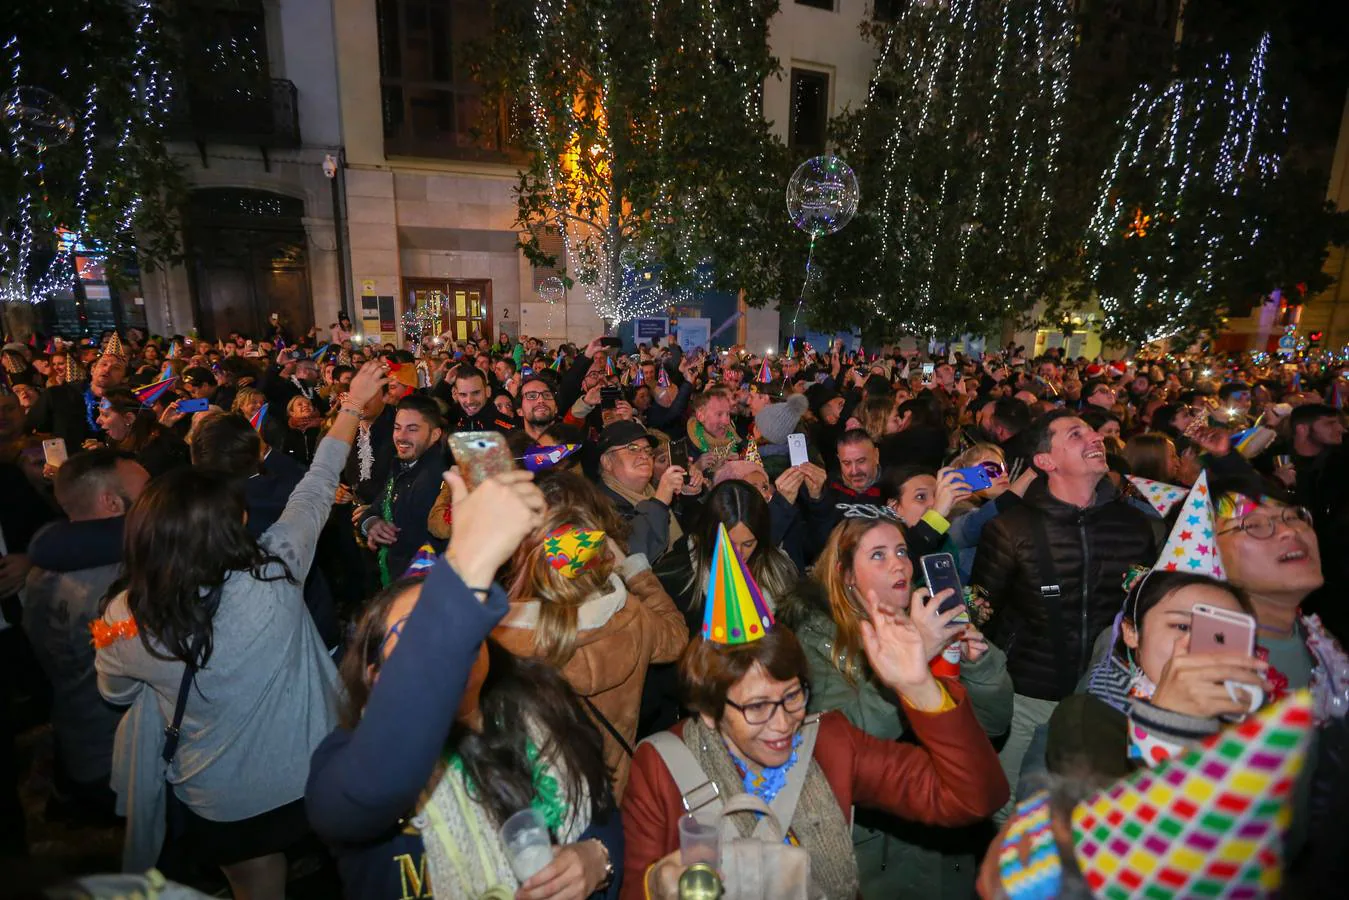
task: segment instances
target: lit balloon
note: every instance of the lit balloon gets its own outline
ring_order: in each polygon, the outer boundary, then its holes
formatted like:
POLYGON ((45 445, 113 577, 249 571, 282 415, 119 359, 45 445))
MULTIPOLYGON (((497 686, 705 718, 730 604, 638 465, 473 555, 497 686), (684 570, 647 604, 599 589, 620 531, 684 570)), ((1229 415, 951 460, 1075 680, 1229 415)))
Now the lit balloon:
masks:
POLYGON ((813 238, 835 233, 848 224, 856 213, 859 197, 859 185, 853 169, 836 157, 827 155, 812 158, 799 166, 789 181, 786 194, 788 212, 794 224, 813 238))
POLYGON ((61 100, 50 92, 41 88, 21 85, 15 87, 5 94, 0 112, 9 131, 18 142, 39 150, 66 143, 76 132, 75 117, 61 100))
POLYGON ((561 278, 552 276, 543 280, 539 285, 537 291, 539 297, 544 303, 555 304, 561 301, 565 295, 565 285, 561 278))

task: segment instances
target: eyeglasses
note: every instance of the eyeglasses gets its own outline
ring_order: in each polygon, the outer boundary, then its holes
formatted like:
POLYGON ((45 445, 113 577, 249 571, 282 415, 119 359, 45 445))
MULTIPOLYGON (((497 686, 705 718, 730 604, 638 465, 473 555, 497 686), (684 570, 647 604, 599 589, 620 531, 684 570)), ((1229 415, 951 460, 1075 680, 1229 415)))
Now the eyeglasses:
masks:
POLYGON ((653 449, 649 443, 639 443, 635 442, 621 447, 613 448, 617 450, 623 450, 636 455, 645 456, 653 456, 653 449))
POLYGON ((803 685, 789 692, 777 701, 756 701, 743 706, 727 699, 726 705, 739 711, 748 725, 762 725, 768 723, 775 715, 779 706, 789 715, 801 712, 806 707, 809 697, 809 685, 803 685))
POLYGON ((995 461, 985 461, 980 464, 985 473, 992 479, 999 478, 1006 474, 1006 469, 1002 463, 995 461))
POLYGON ((1300 525, 1312 526, 1312 513, 1304 507, 1285 507, 1276 515, 1253 513, 1245 516, 1234 526, 1218 533, 1220 535, 1240 531, 1257 540, 1266 540, 1274 536, 1278 522, 1291 528, 1300 525))
POLYGON ((522 394, 523 400, 532 402, 542 400, 553 400, 555 395, 552 391, 545 390, 543 391, 527 391, 522 394))

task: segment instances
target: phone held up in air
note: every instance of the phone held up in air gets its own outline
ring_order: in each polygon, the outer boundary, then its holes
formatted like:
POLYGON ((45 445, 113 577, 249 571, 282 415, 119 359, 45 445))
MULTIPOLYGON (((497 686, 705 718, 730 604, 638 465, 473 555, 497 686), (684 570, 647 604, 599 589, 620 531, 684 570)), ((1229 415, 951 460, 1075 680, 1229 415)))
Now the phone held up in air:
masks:
POLYGON ((992 481, 988 472, 981 463, 973 466, 955 469, 955 473, 969 486, 970 490, 975 492, 987 489, 992 487, 992 481))
POLYGON ((951 553, 943 552, 926 555, 920 558, 920 565, 928 590, 933 597, 948 589, 953 591, 952 595, 943 600, 938 608, 940 614, 963 605, 963 591, 954 557, 951 553))
POLYGON ((935 364, 930 362, 922 364, 921 371, 922 383, 929 384, 933 382, 935 375, 935 364))
POLYGON ((210 401, 206 398, 195 398, 177 401, 177 411, 181 413, 189 413, 206 412, 209 408, 210 401))
POLYGON ((689 483, 691 479, 688 473, 690 468, 690 460, 686 441, 682 439, 671 442, 669 446, 670 465, 685 470, 683 478, 685 484, 689 483))
POLYGON ((456 464, 470 492, 491 477, 511 470, 515 467, 514 460, 503 435, 496 432, 462 432, 449 435, 447 439, 456 464))
POLYGON ((1193 607, 1190 631, 1190 653, 1222 653, 1243 656, 1253 656, 1255 647, 1256 627, 1255 619, 1246 613, 1217 608, 1206 604, 1197 604, 1193 607))
POLYGON ((611 336, 605 336, 600 339, 600 344, 603 348, 615 350, 621 349, 622 345, 622 338, 611 336))
POLYGON ((801 433, 788 434, 787 441, 791 467, 807 464, 809 460, 805 435, 801 433))
POLYGON ((42 445, 45 463, 55 468, 59 468, 68 458, 68 452, 64 439, 60 437, 43 440, 42 445))
POLYGON ((621 395, 621 389, 614 386, 605 386, 600 388, 602 410, 615 410, 621 395))

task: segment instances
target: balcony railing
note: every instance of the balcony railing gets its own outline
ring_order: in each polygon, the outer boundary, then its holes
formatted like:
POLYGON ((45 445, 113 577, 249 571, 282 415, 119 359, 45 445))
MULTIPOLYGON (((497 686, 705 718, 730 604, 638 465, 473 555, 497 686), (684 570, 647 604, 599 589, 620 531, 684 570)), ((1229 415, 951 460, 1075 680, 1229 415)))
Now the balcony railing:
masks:
POLYGON ((299 147, 301 143, 298 115, 296 87, 290 80, 271 79, 253 87, 232 85, 222 88, 190 85, 179 87, 169 121, 169 137, 205 143, 224 143, 279 148, 299 147))

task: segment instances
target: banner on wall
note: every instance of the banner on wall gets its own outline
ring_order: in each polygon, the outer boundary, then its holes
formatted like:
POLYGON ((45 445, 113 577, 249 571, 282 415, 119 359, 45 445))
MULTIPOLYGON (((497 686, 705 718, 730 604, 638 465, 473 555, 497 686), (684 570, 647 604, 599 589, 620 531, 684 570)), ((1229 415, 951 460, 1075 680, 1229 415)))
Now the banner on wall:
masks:
POLYGON ((634 320, 634 333, 635 341, 639 343, 657 344, 665 338, 669 329, 669 319, 663 318, 641 318, 634 320))
POLYGON ((677 336, 679 345, 684 352, 688 353, 699 348, 710 349, 711 333, 711 320, 707 318, 696 317, 679 319, 677 336))

